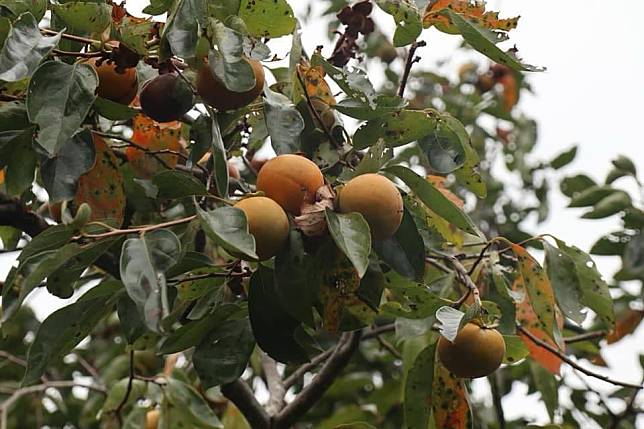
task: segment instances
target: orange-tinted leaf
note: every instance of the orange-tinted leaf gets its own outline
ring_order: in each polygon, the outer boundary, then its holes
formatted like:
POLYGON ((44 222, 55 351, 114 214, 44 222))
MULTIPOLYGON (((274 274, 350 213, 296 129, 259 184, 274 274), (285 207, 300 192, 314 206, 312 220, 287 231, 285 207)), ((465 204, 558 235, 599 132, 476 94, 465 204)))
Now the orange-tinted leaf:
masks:
POLYGON ((90 220, 96 220, 109 221, 117 226, 122 225, 126 201, 123 183, 123 178, 118 166, 118 160, 111 149, 101 137, 93 134, 96 155, 94 167, 79 178, 77 190, 74 201, 77 207, 86 202, 92 209, 90 220))
POLYGON ((461 208, 463 208, 464 202, 450 190, 445 187, 446 178, 442 176, 429 175, 425 178, 431 183, 446 197, 456 205, 461 208))
POLYGON ((629 309, 617 319, 614 330, 608 335, 607 339, 609 344, 617 342, 627 335, 633 333, 644 318, 644 310, 637 310, 629 309))
MULTIPOLYGON (((181 152, 183 148, 181 144, 181 123, 177 121, 173 122, 160 124, 156 122, 144 115, 137 115, 133 120, 133 132, 132 141, 139 145, 151 151, 155 151, 170 150, 176 152, 181 152)), ((178 156, 173 154, 166 153, 155 156, 133 147, 126 148, 126 155, 136 175, 142 178, 151 178, 155 173, 163 168, 158 158, 162 159, 169 168, 174 168, 178 162, 178 156)))
POLYGON ((435 425, 436 428, 464 429, 471 426, 470 422, 471 418, 466 390, 462 379, 457 378, 446 369, 436 357, 434 368, 434 373, 433 386, 431 400, 435 425))
POLYGON ((538 320, 532 321, 537 323, 536 327, 544 331, 552 338, 554 338, 555 320, 555 297, 549 280, 546 273, 537 261, 520 245, 513 244, 512 248, 518 259, 518 275, 515 287, 526 292, 529 299, 529 303, 538 320))
POLYGON ((3 169, 1 170, 0 171, 0 185, 2 185, 4 183, 5 175, 4 169, 3 169))
POLYGON ((502 104, 505 111, 511 111, 513 107, 517 104, 519 96, 519 89, 515 77, 511 74, 507 74, 499 79, 499 83, 501 84, 503 89, 502 94, 502 104))
POLYGON ((504 19, 499 19, 499 12, 485 11, 485 1, 457 0, 437 0, 428 4, 424 14, 423 23, 425 28, 436 26, 440 31, 451 34, 457 34, 458 30, 448 17, 440 14, 441 11, 448 8, 462 15, 467 19, 476 23, 481 26, 492 30, 509 31, 515 28, 518 23, 519 17, 504 19))
POLYGON ((298 64, 298 70, 304 82, 307 95, 312 99, 316 99, 321 101, 328 105, 335 105, 336 101, 327 82, 324 80, 325 74, 322 66, 311 67, 307 65, 298 64))

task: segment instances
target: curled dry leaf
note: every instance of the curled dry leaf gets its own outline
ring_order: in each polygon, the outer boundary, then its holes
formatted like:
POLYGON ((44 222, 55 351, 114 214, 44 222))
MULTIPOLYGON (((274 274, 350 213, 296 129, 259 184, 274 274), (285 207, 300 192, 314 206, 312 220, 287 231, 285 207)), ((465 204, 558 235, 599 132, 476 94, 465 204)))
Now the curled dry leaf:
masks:
POLYGON ((330 185, 326 184, 318 189, 316 192, 315 202, 311 204, 306 202, 302 204, 300 215, 294 218, 294 222, 297 228, 301 230, 306 236, 323 236, 327 231, 327 226, 325 218, 325 210, 328 208, 334 211, 336 195, 330 185))
POLYGON ((500 19, 498 12, 490 11, 485 11, 485 2, 477 0, 473 2, 469 0, 438 0, 427 4, 425 11, 423 21, 424 27, 436 26, 441 31, 452 34, 458 32, 456 26, 451 22, 450 18, 440 13, 445 9, 450 9, 462 15, 468 19, 490 30, 509 31, 515 28, 518 23, 519 17, 500 19))

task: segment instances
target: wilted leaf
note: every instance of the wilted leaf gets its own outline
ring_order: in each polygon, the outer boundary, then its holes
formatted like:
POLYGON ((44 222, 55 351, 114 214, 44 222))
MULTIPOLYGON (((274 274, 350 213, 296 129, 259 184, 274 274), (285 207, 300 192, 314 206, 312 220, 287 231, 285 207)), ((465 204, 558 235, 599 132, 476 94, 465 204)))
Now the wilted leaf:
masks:
POLYGON ((619 341, 624 337, 634 332, 644 318, 644 311, 642 310, 629 309, 617 318, 614 330, 607 336, 608 345, 619 341))
POLYGON ((518 23, 519 17, 503 19, 498 18, 499 13, 492 11, 485 11, 485 2, 481 1, 459 0, 439 0, 430 2, 425 10, 423 18, 423 26, 426 28, 433 26, 443 32, 451 34, 457 34, 460 30, 449 17, 439 13, 447 8, 456 12, 462 15, 470 21, 488 29, 493 30, 509 31, 515 28, 518 23))
POLYGON ((117 226, 121 225, 124 217, 126 201, 122 174, 119 168, 117 159, 112 150, 101 137, 93 133, 92 137, 96 154, 94 166, 85 174, 79 178, 74 202, 79 207, 86 202, 92 209, 90 220, 98 220, 112 222, 117 226))
POLYGON ((466 314, 459 310, 449 306, 443 306, 436 311, 436 318, 441 324, 439 328, 441 335, 451 342, 453 342, 457 335, 462 321, 466 314))
POLYGON ((316 197, 314 203, 303 202, 302 206, 300 210, 300 215, 293 218, 293 222, 297 229, 301 230, 304 235, 309 236, 322 236, 327 232, 326 209, 334 210, 335 206, 335 194, 330 185, 326 185, 319 188, 316 192, 316 197))

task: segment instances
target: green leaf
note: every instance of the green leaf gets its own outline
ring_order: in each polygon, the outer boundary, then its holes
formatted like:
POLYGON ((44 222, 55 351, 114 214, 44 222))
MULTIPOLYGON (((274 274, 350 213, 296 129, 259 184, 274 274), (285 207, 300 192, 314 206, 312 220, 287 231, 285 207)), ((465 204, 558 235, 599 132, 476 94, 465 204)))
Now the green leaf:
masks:
POLYGON ((451 201, 440 192, 436 187, 407 167, 401 166, 392 166, 385 169, 385 170, 401 179, 428 208, 441 217, 457 227, 473 235, 478 235, 477 229, 470 217, 451 201))
POLYGON ((124 406, 127 406, 134 403, 146 395, 148 384, 146 381, 136 379, 132 380, 131 389, 128 389, 129 382, 129 378, 124 378, 113 384, 113 385, 109 391, 102 408, 102 413, 113 413, 119 407, 129 390, 130 391, 124 406))
POLYGON ((644 234, 640 231, 633 237, 627 245, 623 255, 623 270, 627 272, 631 275, 637 276, 642 280, 644 277, 644 234))
POLYGON ((42 322, 30 347, 27 359, 27 368, 22 383, 24 385, 28 385, 39 380, 51 362, 61 359, 89 334, 101 319, 112 311, 112 305, 119 294, 115 294, 121 287, 120 282, 109 281, 102 283, 89 291, 75 303, 56 311, 42 322))
POLYGON ((351 262, 355 268, 360 278, 362 278, 366 271, 369 264, 369 255, 371 251, 371 235, 368 224, 364 218, 360 213, 354 213, 340 214, 327 209, 325 215, 330 234, 338 247, 347 257, 351 262))
POLYGON ((579 193, 573 196, 570 203, 568 207, 583 207, 590 206, 594 205, 604 198, 619 191, 611 186, 592 186, 585 189, 579 193))
POLYGON ((303 241, 299 231, 292 229, 289 233, 289 239, 276 256, 274 263, 275 286, 276 296, 281 306, 294 318, 310 326, 314 326, 312 308, 317 296, 317 290, 314 283, 310 281, 308 277, 312 262, 310 257, 305 253, 303 241))
POLYGON ((112 22, 112 5, 104 3, 84 2, 70 2, 52 5, 52 12, 62 19, 66 26, 72 28, 76 31, 84 33, 102 33, 112 22))
POLYGON ((261 265, 253 274, 250 281, 248 297, 250 320, 254 336, 260 348, 277 361, 287 363, 300 363, 308 360, 308 356, 305 350, 296 340, 296 333, 300 325, 298 321, 289 315, 282 307, 276 297, 277 294, 273 271, 261 265))
POLYGON ((195 388, 188 384, 173 378, 169 378, 165 390, 165 394, 168 401, 174 406, 172 410, 181 414, 181 422, 188 427, 203 428, 224 429, 217 416, 203 397, 195 388))
POLYGON ((241 0, 239 15, 245 22, 249 35, 257 38, 264 37, 275 38, 291 34, 295 30, 296 22, 292 9, 286 0, 241 0))
POLYGON ((247 219, 243 211, 233 207, 224 206, 209 212, 207 212, 197 207, 197 214, 202 227, 209 238, 222 247, 233 256, 247 259, 256 260, 257 256, 255 250, 255 242, 254 238, 248 231, 247 219))
POLYGON ((13 24, 13 26, 9 32, 0 53, 0 81, 11 82, 16 82, 32 75, 42 60, 49 55, 52 49, 57 45, 61 38, 60 34, 50 37, 46 37, 42 36, 38 28, 38 22, 34 16, 30 13, 23 13, 13 24))
POLYGON ((554 420, 555 414, 559 407, 558 392, 559 383, 557 381, 554 375, 540 365, 533 361, 530 361, 530 368, 533 380, 536 387, 539 391, 543 400, 551 420, 554 420))
POLYGON ((623 171, 627 172, 631 175, 635 177, 637 175, 637 171, 635 165, 631 159, 623 155, 619 155, 617 159, 613 160, 612 163, 615 167, 623 171))
POLYGON ((578 150, 578 146, 573 146, 572 148, 561 153, 557 156, 549 163, 551 168, 555 169, 559 169, 571 163, 575 158, 578 150))
POLYGON ((227 198, 228 196, 229 176, 228 171, 226 150, 224 144, 219 124, 218 118, 213 112, 211 132, 211 149, 214 166, 215 178, 214 176, 218 195, 223 198, 227 198))
POLYGON ((626 192, 618 191, 603 198, 595 204, 592 210, 587 212, 582 215, 582 218, 587 219, 599 219, 614 215, 632 206, 632 202, 630 196, 626 192))
POLYGON ((405 380, 404 399, 404 406, 405 427, 408 429, 427 429, 430 420, 431 412, 431 407, 432 389, 434 378, 434 365, 436 349, 436 344, 431 344, 422 350, 415 358, 405 380))
MULTIPOLYGON (((316 53, 311 57, 311 66, 322 66, 325 72, 340 88, 347 96, 362 103, 367 105, 371 109, 375 111, 377 94, 365 71, 355 67, 350 70, 346 68, 341 69, 334 66, 323 58, 320 54, 316 53)), ((405 103, 400 97, 386 97, 387 101, 396 100, 400 103, 405 103)))
POLYGON ((147 54, 148 50, 146 44, 149 38, 150 34, 154 29, 155 23, 152 21, 139 21, 138 18, 132 18, 128 16, 124 16, 116 29, 116 30, 119 35, 119 41, 129 48, 131 50, 143 56, 147 54))
POLYGON ((29 84, 27 96, 27 111, 31 122, 39 126, 37 141, 51 156, 57 155, 62 145, 68 141, 78 131, 95 99, 95 93, 98 83, 98 78, 91 65, 75 63, 71 65, 55 61, 51 61, 43 64, 36 70, 29 84))
POLYGON ((402 110, 408 104, 405 100, 396 96, 386 96, 382 95, 376 97, 374 106, 361 100, 354 98, 345 98, 331 107, 336 110, 345 115, 356 119, 365 120, 372 120, 394 112, 402 110))
POLYGON ((47 10, 48 0, 3 0, 2 7, 8 9, 12 13, 15 18, 26 12, 30 12, 35 18, 37 23, 41 21, 47 10))
POLYGON ((223 22, 227 22, 227 18, 238 14, 240 7, 240 0, 219 0, 218 2, 209 2, 209 11, 212 16, 223 22))
POLYGON ((168 18, 162 34, 162 39, 167 40, 170 48, 174 54, 185 59, 194 58, 199 39, 199 26, 205 27, 205 18, 207 15, 207 4, 205 0, 178 0, 168 18))
POLYGON ((20 196, 22 193, 31 188, 34 180, 34 174, 37 162, 36 154, 32 146, 34 129, 30 127, 24 132, 12 140, 10 144, 11 148, 3 161, 6 162, 5 172, 5 185, 7 193, 14 196, 20 196))
POLYGON ((304 129, 304 121, 300 113, 292 102, 285 96, 279 93, 272 91, 267 86, 264 90, 265 97, 264 100, 264 110, 266 126, 271 140, 271 144, 277 155, 297 152, 300 148, 300 135, 304 129))
MULTIPOLYGON (((413 282, 390 270, 385 276, 385 286, 394 293, 395 300, 389 300, 380 306, 383 313, 398 317, 412 319, 425 319, 434 315, 439 308, 450 304, 450 302, 431 292, 424 284, 413 282), (399 296, 407 302, 400 302, 399 296)), ((452 280, 453 276, 446 276, 436 281, 452 280)))
POLYGON ((140 316, 135 303, 127 294, 123 294, 117 303, 117 312, 121 329, 127 341, 128 345, 132 345, 140 337, 148 332, 148 331, 143 320, 140 316))
POLYGON ((218 326, 236 313, 240 312, 241 307, 235 304, 223 304, 215 309, 213 313, 200 320, 188 322, 184 325, 165 338, 159 349, 159 353, 166 354, 177 353, 198 345, 208 336, 212 328, 218 326))
POLYGON ((599 238, 593 245, 589 253, 594 255, 611 256, 619 256, 623 255, 627 244, 630 240, 631 236, 623 231, 616 231, 618 232, 611 233, 599 238))
POLYGON ((218 49, 216 50, 211 50, 209 54, 209 66, 214 75, 222 82, 227 89, 234 92, 245 92, 251 90, 256 84, 256 78, 252 67, 248 61, 244 58, 243 45, 244 42, 242 34, 232 29, 225 26, 220 22, 211 22, 218 49))
POLYGON ((411 280, 417 281, 421 281, 424 276, 425 270, 425 250, 424 243, 412 215, 406 207, 403 208, 403 216, 401 224, 394 236, 382 241, 375 241, 373 244, 374 249, 383 261, 397 272, 411 280))
POLYGON ((594 311, 599 317, 599 318, 610 326, 614 326, 615 318, 613 303, 608 286, 599 273, 594 262, 589 255, 574 246, 568 246, 564 241, 556 240, 559 249, 571 258, 574 262, 577 273, 579 284, 581 288, 582 302, 594 311))
POLYGON ((437 124, 438 115, 432 111, 421 111, 404 110, 387 114, 369 122, 359 128, 354 135, 353 140, 354 148, 358 150, 364 149, 378 142, 379 139, 383 139, 388 147, 397 147, 420 139, 433 132, 437 124))
POLYGON ((77 133, 70 139, 62 143, 57 155, 47 159, 41 163, 41 174, 44 186, 48 193, 50 202, 54 203, 65 200, 73 199, 76 193, 78 178, 92 168, 95 162, 96 155, 91 133, 88 129, 85 129, 77 133))
POLYGON ((376 0, 376 4, 387 13, 393 16, 396 26, 396 30, 393 39, 393 43, 395 47, 401 47, 413 43, 422 31, 422 23, 420 13, 414 0, 376 0))
POLYGON ((208 191, 201 181, 191 174, 175 170, 165 170, 158 173, 153 177, 152 182, 158 189, 158 198, 163 198, 174 199, 194 196, 207 195, 208 191))
POLYGON ((441 13, 447 16, 456 26, 459 32, 470 46, 495 62, 505 65, 515 70, 520 71, 536 72, 545 71, 545 68, 533 66, 523 63, 514 56, 501 50, 495 43, 496 42, 487 37, 485 30, 472 23, 467 21, 463 16, 449 9, 444 9, 441 13))
POLYGON ((508 364, 514 364, 518 362, 527 357, 530 353, 523 340, 519 336, 513 335, 504 335, 505 349, 505 355, 504 353, 503 363, 508 364))
POLYGON ((159 15, 163 14, 167 12, 173 7, 174 1, 172 0, 150 0, 150 4, 143 9, 143 13, 151 15, 159 15))
POLYGON ((93 106, 96 112, 100 115, 110 120, 127 120, 133 118, 138 112, 138 110, 122 104, 100 97, 96 97, 93 106))
POLYGON ((469 138, 462 125, 458 120, 454 119, 449 122, 441 120, 438 121, 434 130, 424 137, 419 140, 419 145, 427 155, 431 168, 439 173, 445 174, 450 173, 463 166, 465 161, 465 145, 469 145, 469 138), (462 129, 462 133, 458 132, 452 128, 457 126, 462 129), (464 141, 460 138, 464 134, 464 141))
POLYGON ((353 423, 342 424, 337 426, 336 425, 334 429, 377 429, 376 427, 368 423, 364 422, 351 422, 353 423))
POLYGON ((161 320, 169 314, 168 294, 165 273, 173 265, 177 263, 181 255, 181 243, 174 233, 168 230, 159 229, 146 233, 139 238, 130 238, 123 243, 120 264, 121 279, 125 285, 128 294, 137 305, 138 310, 145 322, 147 327, 154 332, 161 332, 161 320))
POLYGON ((581 295, 579 281, 574 262, 569 256, 545 241, 542 241, 545 251, 545 267, 556 297, 559 306, 565 315, 576 323, 581 324, 585 319, 586 315, 583 311, 583 305, 581 302, 581 295))
POLYGON ((594 181, 586 175, 582 174, 578 175, 565 178, 561 181, 560 186, 561 192, 565 195, 571 198, 591 187, 597 185, 594 181))
POLYGON ((255 342, 248 318, 233 320, 229 320, 216 324, 203 341, 197 345, 193 357, 193 363, 202 383, 207 388, 232 382, 241 376, 247 365, 255 346, 255 342))

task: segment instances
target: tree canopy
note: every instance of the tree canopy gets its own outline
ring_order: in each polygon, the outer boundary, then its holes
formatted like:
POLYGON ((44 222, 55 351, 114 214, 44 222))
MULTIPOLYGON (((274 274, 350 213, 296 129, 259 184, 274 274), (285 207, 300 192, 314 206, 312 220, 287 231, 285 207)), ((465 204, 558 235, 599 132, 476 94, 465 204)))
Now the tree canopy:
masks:
POLYGON ((323 14, 297 16, 286 0, 151 0, 142 19, 111 0, 82 1, 12 0, 0 4, 0 237, 2 252, 18 257, 1 286, 0 341, 0 427, 283 429, 287 428, 576 428, 591 422, 610 429, 636 428, 642 381, 610 379, 602 370, 602 349, 632 333, 644 318, 641 283, 644 279, 644 211, 638 196, 629 194, 629 181, 643 192, 636 167, 627 156, 618 156, 604 181, 588 172, 567 175, 558 184, 550 173, 571 168, 578 147, 570 147, 551 160, 534 160, 538 123, 520 110, 520 95, 531 90, 527 76, 545 69, 525 63, 505 42, 519 21, 486 9, 484 2, 463 0, 321 0, 323 14), (550 193, 563 192, 572 207, 587 207, 583 219, 613 218, 622 228, 598 240, 588 252, 543 231, 525 230, 525 218, 548 219, 550 193), (506 419, 502 402, 517 381, 540 393, 551 424, 537 427, 525 419, 506 419), (431 30, 462 38, 461 50, 477 52, 478 61, 465 63, 456 71, 421 59, 431 30), (26 299, 43 292, 72 301, 40 321, 26 299), (328 21, 328 34, 319 34, 319 46, 303 46, 301 34, 321 17, 328 21), (607 281, 590 255, 619 256, 622 268, 607 281), (489 387, 490 399, 470 393, 489 387), (374 18, 376 8, 384 12, 387 22, 374 18))

